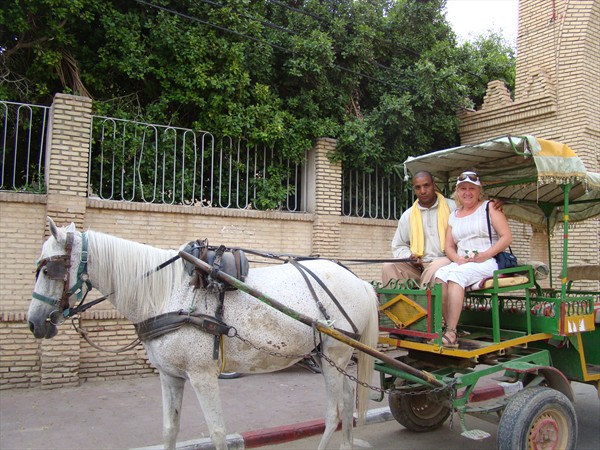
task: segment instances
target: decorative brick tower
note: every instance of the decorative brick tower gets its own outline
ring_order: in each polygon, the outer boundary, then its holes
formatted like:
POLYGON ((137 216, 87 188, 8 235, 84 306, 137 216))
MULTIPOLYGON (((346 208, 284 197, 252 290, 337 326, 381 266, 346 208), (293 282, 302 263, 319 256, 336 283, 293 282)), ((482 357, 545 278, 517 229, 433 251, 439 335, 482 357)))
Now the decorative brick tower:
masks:
MULTIPOLYGON (((589 171, 600 172, 600 2, 596 0, 520 0, 519 13, 518 51, 516 69, 516 90, 513 101, 502 81, 490 81, 483 105, 478 111, 461 113, 460 133, 463 144, 472 143, 505 134, 532 134, 537 137, 563 142, 573 149, 584 162, 589 171)), ((571 264, 598 264, 600 257, 598 250, 600 246, 600 220, 596 219, 571 225, 569 250, 571 264)), ((529 248, 531 259, 548 260, 544 243, 547 238, 536 231, 519 230, 520 224, 511 223, 513 234, 526 241, 517 243, 525 251, 529 248)), ((558 228, 552 246, 553 262, 556 266, 561 253, 562 233, 558 228)))

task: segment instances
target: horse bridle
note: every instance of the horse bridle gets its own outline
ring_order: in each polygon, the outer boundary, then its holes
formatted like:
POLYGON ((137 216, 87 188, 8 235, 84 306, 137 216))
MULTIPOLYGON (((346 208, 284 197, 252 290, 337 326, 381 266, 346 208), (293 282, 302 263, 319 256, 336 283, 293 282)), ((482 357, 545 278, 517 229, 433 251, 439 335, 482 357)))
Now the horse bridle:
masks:
POLYGON ((41 271, 51 280, 59 281, 63 281, 63 290, 60 298, 53 298, 45 296, 34 291, 32 297, 57 308, 57 309, 51 312, 46 320, 56 326, 58 324, 52 319, 55 312, 66 318, 70 317, 80 312, 80 308, 71 308, 69 300, 76 293, 78 301, 83 302, 85 296, 92 288, 87 271, 88 258, 87 245, 87 236, 85 232, 80 234, 82 238, 80 259, 77 274, 77 281, 70 287, 71 254, 74 238, 74 232, 68 232, 65 247, 66 254, 62 255, 57 255, 42 259, 38 263, 36 273, 36 281, 41 271), (87 288, 84 295, 83 285, 87 288))

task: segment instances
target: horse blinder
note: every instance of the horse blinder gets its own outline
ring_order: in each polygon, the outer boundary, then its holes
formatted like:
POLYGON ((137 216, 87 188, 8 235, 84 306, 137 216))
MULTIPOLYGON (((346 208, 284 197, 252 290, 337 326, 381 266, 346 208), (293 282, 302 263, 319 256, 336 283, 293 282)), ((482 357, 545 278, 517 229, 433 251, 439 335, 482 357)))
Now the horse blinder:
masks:
POLYGON ((43 271, 44 275, 51 280, 58 281, 65 281, 71 266, 70 261, 70 255, 61 255, 59 256, 55 256, 43 259, 38 265, 36 273, 36 279, 38 278, 41 271, 43 271))

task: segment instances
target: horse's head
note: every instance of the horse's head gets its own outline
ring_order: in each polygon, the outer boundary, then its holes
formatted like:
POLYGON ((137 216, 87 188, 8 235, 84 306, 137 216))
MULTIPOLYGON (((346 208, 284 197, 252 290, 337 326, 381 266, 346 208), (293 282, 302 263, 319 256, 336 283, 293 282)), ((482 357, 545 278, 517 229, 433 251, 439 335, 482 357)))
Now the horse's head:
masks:
POLYGON ((29 328, 36 338, 53 338, 57 333, 59 324, 71 314, 71 308, 83 292, 91 288, 87 276, 87 247, 85 234, 76 231, 74 223, 64 228, 58 228, 52 219, 48 218, 51 235, 42 247, 42 252, 37 264, 36 281, 28 314, 29 328))

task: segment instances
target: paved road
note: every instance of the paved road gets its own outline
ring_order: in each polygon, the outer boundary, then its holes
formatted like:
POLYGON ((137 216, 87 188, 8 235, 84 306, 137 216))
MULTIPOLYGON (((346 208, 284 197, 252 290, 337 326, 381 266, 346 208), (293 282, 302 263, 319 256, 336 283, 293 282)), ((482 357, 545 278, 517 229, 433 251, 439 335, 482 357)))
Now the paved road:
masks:
MULTIPOLYGON (((415 433, 409 431, 394 421, 370 425, 355 429, 354 435, 355 441, 354 448, 371 448, 381 450, 393 449, 430 450, 458 449, 463 450, 496 450, 496 425, 468 416, 466 420, 467 427, 484 430, 491 434, 489 438, 479 441, 472 440, 462 437, 460 423, 455 415, 454 426, 450 431, 448 421, 440 429, 426 433, 415 433)), ((590 385, 578 383, 572 383, 576 397, 575 405, 578 421, 578 441, 577 450, 597 450, 600 446, 600 402, 596 388, 590 385)), ((321 436, 313 436, 304 439, 286 443, 282 445, 258 447, 266 450, 282 449, 293 450, 316 449, 321 436)), ((334 435, 328 447, 332 449, 339 448, 339 432, 334 435)))
MULTIPOLYGON (((162 415, 160 386, 157 376, 130 380, 89 382, 77 387, 52 390, 43 390, 38 388, 0 391, 0 450, 24 449, 123 449, 157 445, 162 442, 161 433, 162 415)), ((236 379, 219 381, 228 433, 238 433, 323 419, 326 403, 322 377, 297 367, 293 367, 287 370, 271 374, 249 375, 236 379)), ((417 434, 409 432, 393 421, 356 430, 357 443, 379 449, 395 448, 428 449, 493 449, 495 445, 495 427, 468 417, 468 423, 492 433, 492 438, 481 442, 467 440, 460 436, 460 427, 449 430, 447 422, 441 429, 431 433, 417 434)), ((600 403, 595 387, 575 383, 576 407, 579 420, 579 450, 597 449, 600 442, 600 403)), ((196 440, 208 436, 207 427, 192 389, 187 386, 182 411, 182 424, 178 441, 196 440)), ((318 437, 267 447, 268 449, 316 449, 318 437)), ((370 409, 381 409, 386 403, 371 402, 370 409)), ((328 448, 337 448, 337 442, 333 442, 328 448)))
MULTIPOLYGON (((162 444, 162 405, 160 383, 157 376, 136 379, 85 383, 78 387, 49 390, 36 388, 0 391, 0 449, 63 449, 94 450, 134 448, 162 444)), ((295 366, 283 371, 269 374, 249 375, 219 382, 228 433, 250 431, 308 421, 323 418, 326 406, 323 376, 295 366)), ((192 388, 187 383, 182 410, 181 431, 177 441, 193 440, 208 436, 208 429, 192 388)), ((373 408, 382 407, 380 403, 373 402, 373 408)))

